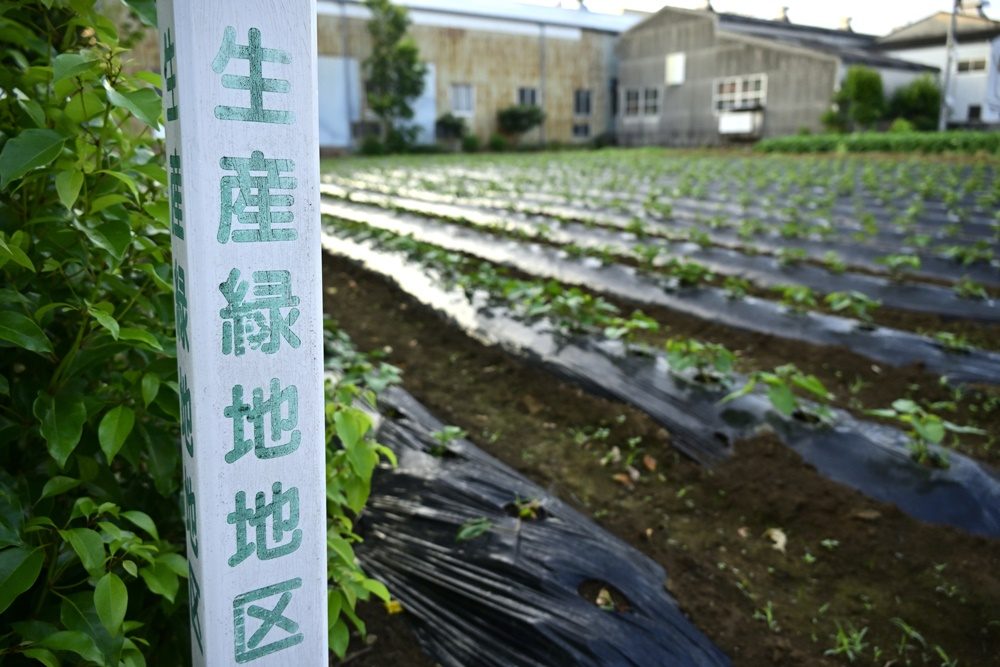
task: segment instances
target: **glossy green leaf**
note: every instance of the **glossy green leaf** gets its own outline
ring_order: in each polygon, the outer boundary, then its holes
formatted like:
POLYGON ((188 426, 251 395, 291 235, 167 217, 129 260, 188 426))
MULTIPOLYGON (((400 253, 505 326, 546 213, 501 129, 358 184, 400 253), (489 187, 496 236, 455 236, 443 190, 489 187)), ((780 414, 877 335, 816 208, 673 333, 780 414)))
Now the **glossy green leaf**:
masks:
POLYGON ((33 169, 47 165, 55 159, 61 151, 65 140, 64 136, 52 130, 46 129, 27 129, 8 141, 0 152, 0 188, 5 188, 10 182, 23 176, 33 169))
POLYGON ((163 347, 155 337, 147 331, 130 327, 122 327, 119 332, 119 338, 122 340, 134 341, 143 343, 154 350, 159 351, 163 351, 163 347))
POLYGON ((130 407, 120 405, 107 412, 101 420, 98 430, 98 437, 101 448, 110 463, 124 444, 134 426, 135 420, 135 413, 130 407))
POLYGON ((151 566, 144 567, 140 569, 140 575, 146 584, 148 589, 153 593, 162 596, 173 603, 177 592, 179 588, 179 577, 167 564, 158 561, 151 566))
POLYGON ((0 260, 4 259, 13 261, 17 264, 34 272, 35 268, 27 254, 12 240, 9 242, 4 239, 0 233, 0 260))
POLYGON ((338 658, 343 659, 346 653, 350 638, 350 631, 343 619, 338 618, 334 623, 329 633, 329 638, 330 648, 338 658))
POLYGON ((64 53, 55 57, 52 64, 53 70, 53 83, 57 82, 70 77, 78 76, 92 70, 96 70, 96 65, 100 62, 78 53, 64 53))
POLYGON ((118 576, 110 572, 104 575, 98 582, 94 591, 94 604, 99 618, 106 629, 113 634, 118 633, 124 620, 128 603, 128 592, 125 585, 118 576))
POLYGON ((94 639, 80 630, 69 630, 67 631, 59 631, 45 637, 38 644, 43 647, 54 650, 71 652, 94 664, 104 664, 104 658, 94 639))
POLYGON ((155 0, 124 0, 125 3, 134 10, 144 24, 155 28, 157 25, 157 19, 156 4, 155 0))
POLYGON ((797 405, 797 400, 789 387, 784 384, 776 384, 768 387, 768 397, 773 407, 785 416, 791 416, 797 405))
POLYGON ((38 397, 33 406, 33 411, 40 424, 40 431, 47 444, 50 455, 63 468, 68 458, 79 442, 87 415, 82 397, 57 395, 53 397, 43 392, 38 397))
POLYGON ((38 577, 44 562, 44 555, 41 550, 22 547, 12 547, 0 551, 0 615, 4 612, 17 597, 32 587, 38 577))
POLYGON ((160 386, 160 380, 159 375, 152 373, 147 373, 143 375, 141 382, 141 393, 144 405, 148 407, 156 398, 159 392, 160 386))
POLYGON ((145 88, 133 91, 119 91, 112 88, 109 84, 105 83, 108 99, 112 105, 125 109, 141 121, 154 128, 158 127, 162 101, 156 91, 150 88, 145 88))
POLYGON ((339 409, 334 416, 337 435, 341 440, 345 448, 349 450, 363 438, 371 426, 371 419, 363 412, 355 408, 348 408, 339 409))
POLYGON ((52 345, 47 336, 35 322, 23 314, 12 311, 0 311, 0 340, 6 341, 24 349, 41 354, 50 354, 54 352, 52 345))
POLYGON ((110 253, 118 260, 122 258, 132 239, 132 233, 128 224, 118 220, 112 220, 102 224, 88 234, 95 243, 110 253))
POLYGON ((63 170, 56 177, 55 182, 57 194, 61 203, 68 209, 72 209, 78 198, 84 181, 84 174, 78 170, 63 170))
POLYGON ((89 528, 74 528, 60 531, 60 535, 68 542, 79 558, 85 570, 92 576, 96 576, 104 571, 105 553, 104 543, 99 533, 89 528))
POLYGON ((158 532, 154 521, 149 515, 143 512, 135 510, 130 510, 121 513, 121 517, 127 520, 145 531, 155 539, 159 540, 158 532))
POLYGON ((39 500, 59 495, 79 486, 81 482, 80 480, 64 476, 56 476, 49 479, 43 487, 39 500))
POLYGON ((48 649, 34 647, 23 650, 23 655, 27 658, 29 658, 41 663, 47 667, 60 667, 60 662, 55 654, 48 649))
POLYGON ((40 104, 32 99, 18 99, 18 104, 32 120, 36 127, 40 128, 44 128, 46 124, 46 118, 45 113, 40 104))
POLYGON ((115 340, 118 340, 120 332, 120 327, 116 319, 110 314, 92 306, 87 308, 90 314, 102 327, 108 331, 115 340))

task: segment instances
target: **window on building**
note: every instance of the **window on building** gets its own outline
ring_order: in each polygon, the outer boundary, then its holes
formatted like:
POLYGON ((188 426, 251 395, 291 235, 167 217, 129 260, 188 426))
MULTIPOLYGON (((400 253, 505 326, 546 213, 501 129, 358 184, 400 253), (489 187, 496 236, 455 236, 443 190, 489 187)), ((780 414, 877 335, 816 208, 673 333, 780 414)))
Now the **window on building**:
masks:
POLYGON ((982 110, 981 105, 975 104, 977 105, 969 105, 968 110, 967 117, 969 122, 978 122, 982 120, 982 110))
POLYGON ((470 116, 474 115, 474 89, 472 85, 468 84, 452 84, 451 89, 451 101, 452 113, 459 116, 470 116))
POLYGON ((685 52, 677 52, 666 55, 665 72, 665 84, 669 86, 683 84, 685 80, 686 56, 685 52))
POLYGON ((533 87, 520 87, 518 90, 518 105, 525 106, 537 106, 537 89, 533 87))
POLYGON ((978 58, 980 59, 959 60, 957 66, 957 71, 960 73, 969 73, 985 71, 986 69, 986 58, 978 58))
POLYGON ((627 116, 634 116, 639 114, 640 91, 637 89, 625 89, 625 95, 624 114, 627 116))
POLYGON ((717 112, 726 110, 764 107, 766 103, 767 75, 762 73, 733 77, 718 78, 713 81, 713 109, 717 112))
POLYGON ((572 134, 574 138, 590 138, 590 123, 574 123, 572 129, 572 134))
POLYGON ((577 89, 574 93, 574 115, 579 116, 591 116, 591 91, 588 89, 577 89))
POLYGON ((659 89, 655 88, 646 88, 644 92, 644 114, 649 115, 655 115, 659 113, 659 89))

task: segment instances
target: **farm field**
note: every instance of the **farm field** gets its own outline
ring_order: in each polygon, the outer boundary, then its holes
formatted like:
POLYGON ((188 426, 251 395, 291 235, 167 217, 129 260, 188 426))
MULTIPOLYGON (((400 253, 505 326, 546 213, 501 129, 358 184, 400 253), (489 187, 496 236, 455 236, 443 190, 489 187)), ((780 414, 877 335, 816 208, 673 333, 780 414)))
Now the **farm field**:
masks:
MULTIPOLYGON (((1000 189, 995 160, 879 156, 811 157, 666 151, 647 150, 336 160, 324 162, 323 191, 326 309, 355 344, 402 370, 402 386, 463 437, 665 567, 669 592, 691 622, 737 665, 812 664, 986 665, 1000 652, 1000 488, 995 471, 1000 454, 1000 189)), ((380 617, 371 625, 377 641, 355 664, 385 664, 386 655, 418 665, 398 617, 380 617)), ((392 591, 408 609, 406 591, 392 591)))

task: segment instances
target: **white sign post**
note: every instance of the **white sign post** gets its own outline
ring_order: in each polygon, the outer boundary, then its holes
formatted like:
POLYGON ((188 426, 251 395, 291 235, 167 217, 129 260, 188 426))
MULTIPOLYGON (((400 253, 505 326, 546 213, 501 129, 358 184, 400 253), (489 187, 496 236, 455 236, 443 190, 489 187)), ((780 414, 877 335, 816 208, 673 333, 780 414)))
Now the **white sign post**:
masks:
POLYGON ((163 0, 157 1, 166 124, 179 376, 193 664, 214 666, 242 664, 318 667, 328 665, 323 372, 319 209, 315 2, 163 0))

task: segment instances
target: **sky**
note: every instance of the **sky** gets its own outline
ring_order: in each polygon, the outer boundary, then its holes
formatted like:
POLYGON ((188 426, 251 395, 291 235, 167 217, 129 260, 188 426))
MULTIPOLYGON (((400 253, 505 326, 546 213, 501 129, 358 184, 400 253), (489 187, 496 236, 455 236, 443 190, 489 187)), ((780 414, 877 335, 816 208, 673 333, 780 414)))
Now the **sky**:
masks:
MULTIPOLYGON (((875 34, 885 34, 897 27, 919 20, 939 11, 950 11, 953 3, 949 0, 837 0, 833 2, 826 0, 713 0, 713 7, 719 12, 734 12, 767 19, 777 18, 783 6, 787 6, 790 20, 797 23, 833 28, 839 28, 843 17, 851 17, 854 31, 875 34)), ((699 8, 704 6, 704 0, 609 0, 590 0, 587 5, 594 11, 620 12, 623 8, 654 12, 666 5, 689 8, 699 8)), ((526 3, 572 7, 577 6, 576 0, 520 0, 526 3)), ((987 16, 1000 21, 1000 0, 996 0, 995 7, 986 7, 987 16)))

